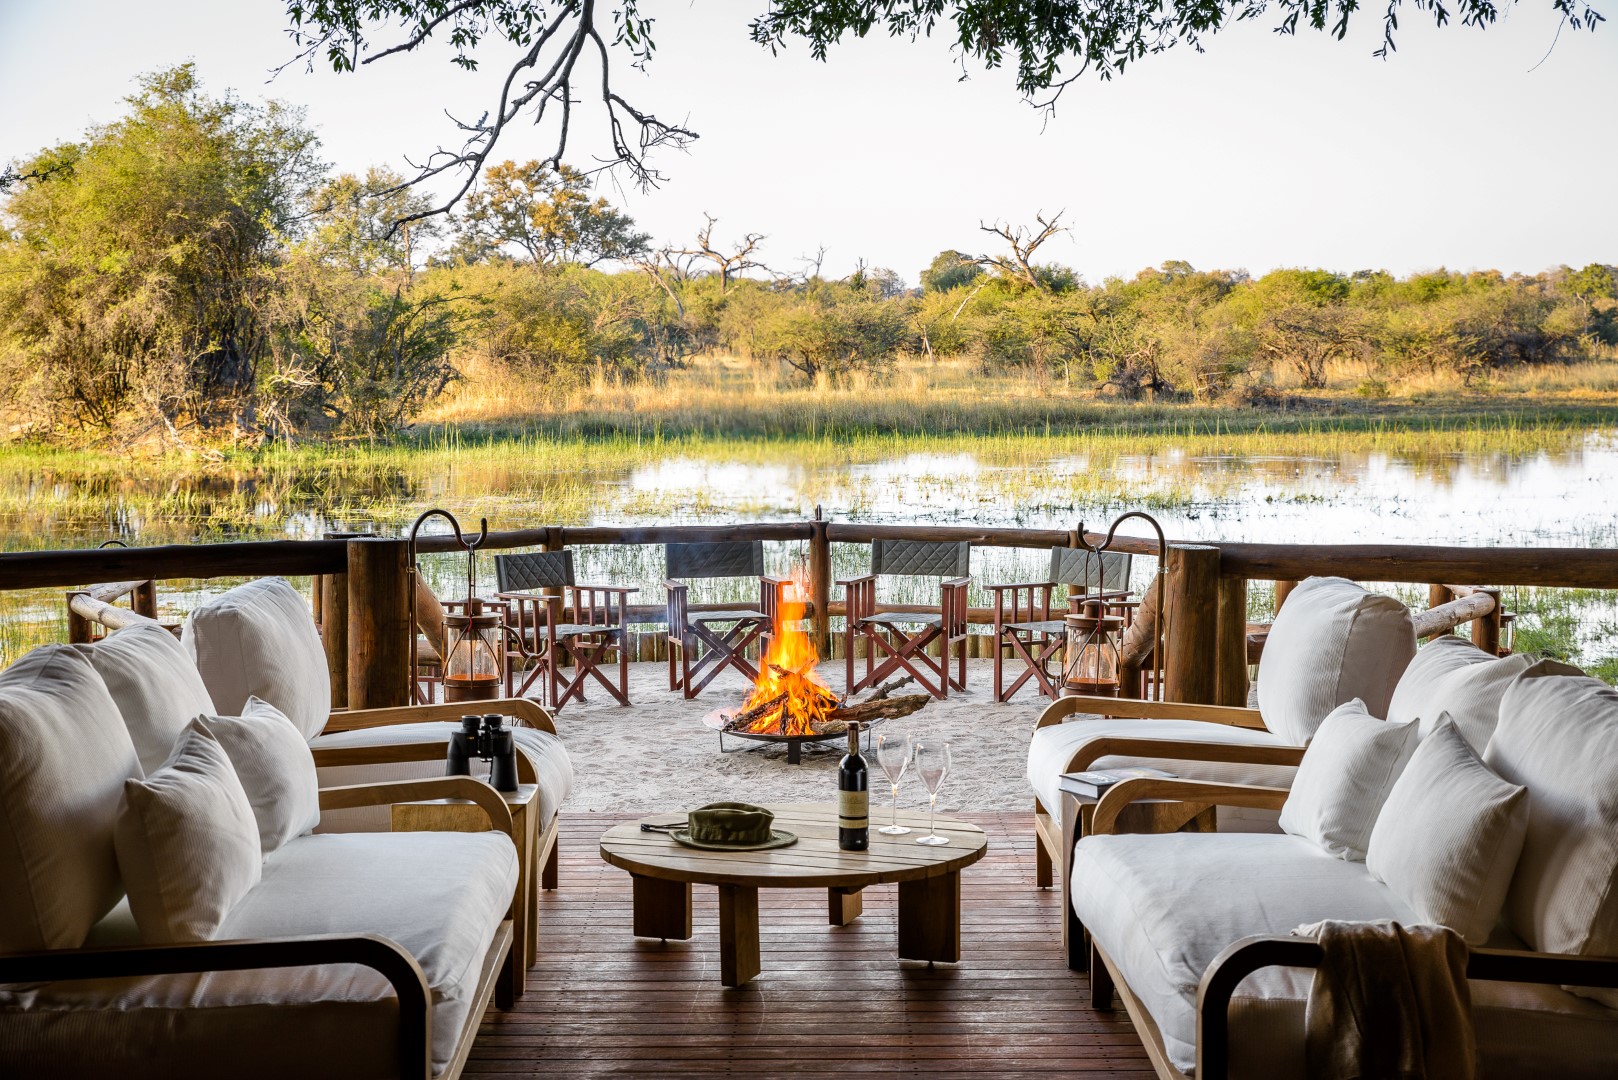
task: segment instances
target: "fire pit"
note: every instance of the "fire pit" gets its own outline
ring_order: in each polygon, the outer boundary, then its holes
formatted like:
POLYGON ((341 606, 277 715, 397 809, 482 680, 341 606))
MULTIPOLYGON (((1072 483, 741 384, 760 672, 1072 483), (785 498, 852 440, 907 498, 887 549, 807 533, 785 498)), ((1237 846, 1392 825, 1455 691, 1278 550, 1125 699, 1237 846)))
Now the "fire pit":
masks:
POLYGON ((908 677, 883 685, 865 702, 847 703, 820 680, 814 669, 820 658, 812 640, 799 627, 806 610, 803 582, 795 582, 778 608, 768 649, 761 660, 757 682, 741 708, 732 712, 716 711, 705 717, 705 723, 719 731, 722 753, 726 734, 763 743, 787 743, 787 763, 799 764, 803 743, 845 738, 850 721, 869 725, 915 712, 931 699, 925 694, 890 696, 908 677))

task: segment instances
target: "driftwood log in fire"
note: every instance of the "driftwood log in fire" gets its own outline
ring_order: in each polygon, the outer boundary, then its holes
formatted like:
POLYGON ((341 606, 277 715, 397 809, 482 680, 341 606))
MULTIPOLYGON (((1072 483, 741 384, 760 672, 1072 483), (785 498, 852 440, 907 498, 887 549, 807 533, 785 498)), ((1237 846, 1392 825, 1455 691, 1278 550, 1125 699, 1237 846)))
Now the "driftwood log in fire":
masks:
MULTIPOLYGON (((880 689, 877 695, 861 703, 839 705, 829 713, 826 722, 813 725, 815 734, 836 734, 845 731, 849 722, 869 723, 877 720, 894 719, 916 712, 932 699, 926 694, 890 696, 898 682, 880 689)), ((783 693, 749 709, 744 710, 726 719, 723 730, 729 732, 743 730, 759 718, 767 715, 782 705, 789 695, 783 693)))

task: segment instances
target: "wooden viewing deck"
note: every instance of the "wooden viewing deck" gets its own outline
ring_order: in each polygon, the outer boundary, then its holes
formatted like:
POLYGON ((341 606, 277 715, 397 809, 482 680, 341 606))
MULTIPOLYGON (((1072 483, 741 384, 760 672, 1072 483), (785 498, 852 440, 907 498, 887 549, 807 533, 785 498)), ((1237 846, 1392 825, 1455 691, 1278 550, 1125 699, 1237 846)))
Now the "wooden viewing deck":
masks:
POLYGON ((958 814, 986 829, 990 849, 985 859, 963 872, 962 964, 932 966, 894 960, 894 885, 868 889, 863 916, 846 928, 827 926, 826 897, 821 890, 765 890, 760 900, 764 971, 753 984, 732 991, 719 987, 716 890, 696 886, 692 940, 666 943, 632 938, 630 878, 597 855, 601 832, 639 815, 562 814, 560 889, 541 898, 538 963, 530 969, 528 991, 510 1013, 491 1012, 471 1053, 468 1076, 640 1077, 913 1075, 1009 1078, 1100 1075, 1146 1080, 1154 1075, 1124 1010, 1102 1015, 1089 1010, 1087 978, 1066 969, 1060 941, 1060 892, 1034 888, 1034 837, 1026 813, 958 814))

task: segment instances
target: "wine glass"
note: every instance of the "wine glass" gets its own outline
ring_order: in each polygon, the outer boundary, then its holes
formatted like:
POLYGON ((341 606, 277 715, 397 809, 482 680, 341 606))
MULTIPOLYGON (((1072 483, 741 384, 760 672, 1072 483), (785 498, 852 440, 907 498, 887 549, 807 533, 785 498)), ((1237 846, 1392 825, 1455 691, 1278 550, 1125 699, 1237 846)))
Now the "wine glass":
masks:
POLYGON ((893 732, 885 732, 878 735, 877 752, 877 762, 891 785, 893 800, 891 824, 877 830, 884 835, 902 835, 910 833, 910 828, 897 825, 896 815, 898 787, 911 762, 911 743, 908 734, 893 732))
POLYGON ((951 761, 951 750, 949 742, 916 742, 914 750, 915 767, 929 793, 929 826, 928 835, 918 838, 915 843, 932 846, 945 845, 950 842, 948 837, 937 835, 933 822, 936 805, 937 793, 948 773, 951 761))

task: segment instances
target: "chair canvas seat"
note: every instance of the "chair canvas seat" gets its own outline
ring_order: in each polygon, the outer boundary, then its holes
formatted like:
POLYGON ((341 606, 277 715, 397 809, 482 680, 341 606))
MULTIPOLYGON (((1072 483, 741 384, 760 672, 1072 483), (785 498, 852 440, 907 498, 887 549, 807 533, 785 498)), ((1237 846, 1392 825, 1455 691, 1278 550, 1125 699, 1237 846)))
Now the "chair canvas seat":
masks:
POLYGON ((768 621, 770 617, 762 612, 754 610, 735 609, 735 610, 689 612, 686 620, 688 625, 722 622, 737 622, 753 620, 768 621))
POLYGON ((919 613, 893 612, 879 613, 861 618, 859 622, 863 624, 883 625, 896 623, 932 626, 942 625, 942 613, 919 613))
POLYGON ((1004 624, 1004 629, 1033 633, 1044 633, 1048 634, 1065 633, 1066 625, 1063 620, 1046 620, 1042 621, 1018 622, 1004 624))

